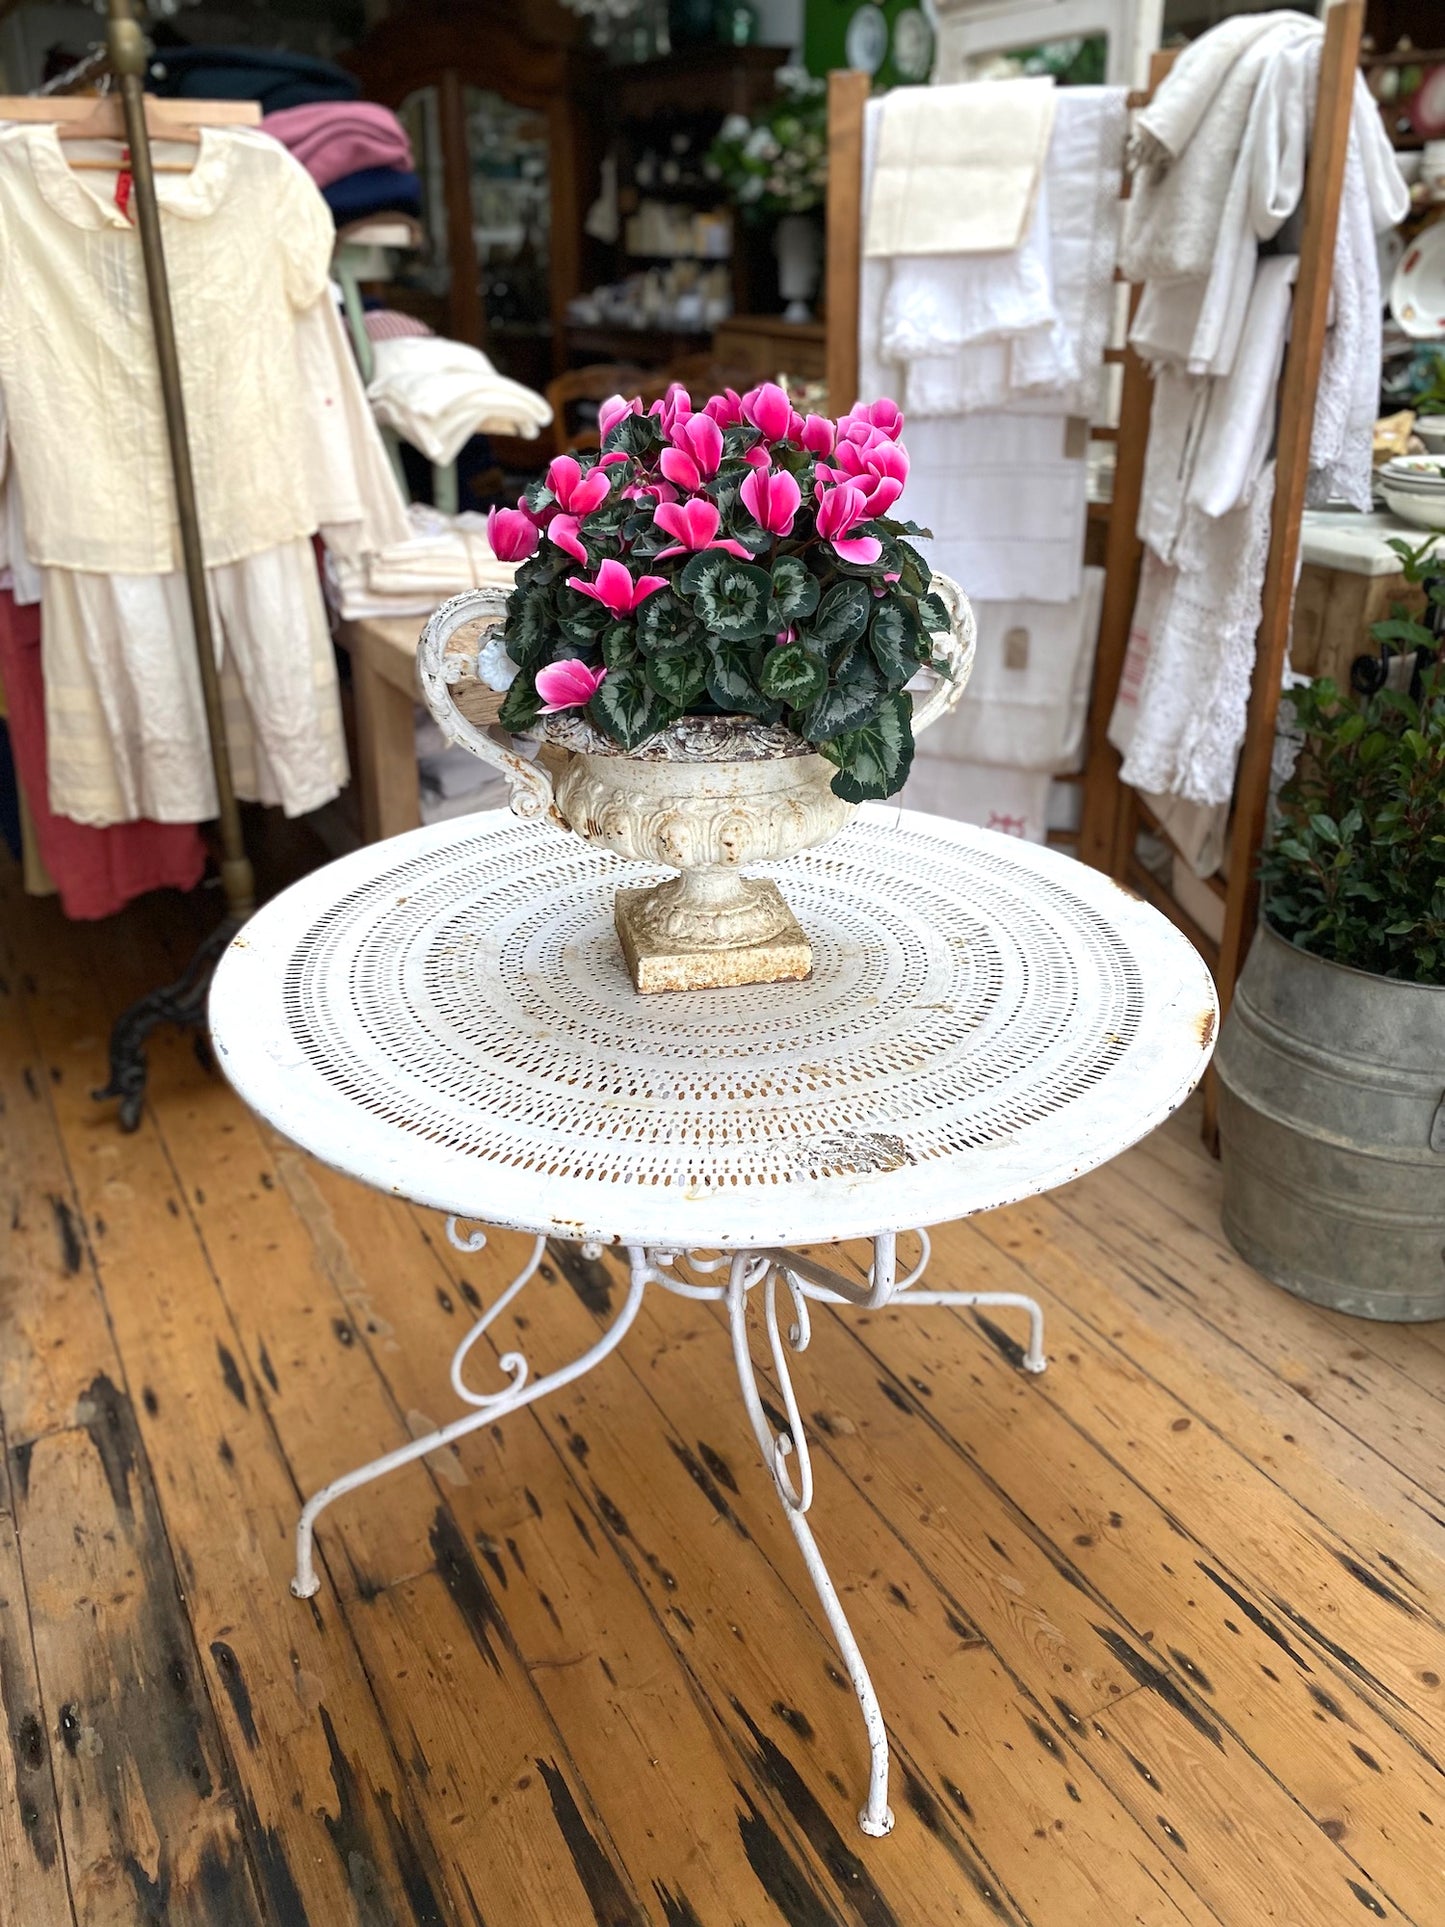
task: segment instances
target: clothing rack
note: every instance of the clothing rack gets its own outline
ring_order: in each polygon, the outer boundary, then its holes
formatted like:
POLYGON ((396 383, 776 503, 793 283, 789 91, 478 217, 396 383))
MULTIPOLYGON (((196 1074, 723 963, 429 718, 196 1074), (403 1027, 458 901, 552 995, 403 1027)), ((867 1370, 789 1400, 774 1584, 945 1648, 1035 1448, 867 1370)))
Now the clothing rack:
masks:
MULTIPOLYGON (((1337 0, 1327 9, 1316 105, 1302 206, 1300 261, 1279 396, 1270 536, 1246 727, 1236 778, 1227 871, 1206 881, 1223 906, 1223 940, 1215 943, 1165 886, 1140 864, 1135 847, 1141 826, 1174 847, 1167 831, 1119 774, 1121 759, 1106 736, 1124 664, 1142 558, 1136 530, 1152 401, 1152 378, 1135 351, 1126 349, 1104 604, 1091 699, 1080 856, 1153 902, 1191 938, 1213 969, 1224 1015, 1253 937, 1259 910, 1257 861, 1266 826, 1272 757, 1283 677, 1288 658, 1315 395, 1322 365, 1337 230, 1364 13, 1364 0, 1337 0)), ((1206 1082, 1206 1137, 1214 1137, 1215 1092, 1212 1072, 1206 1082)), ((1145 104, 1168 70, 1156 65, 1145 104)))
POLYGON ((146 1082, 145 1042, 154 1028, 166 1022, 202 1027, 210 978, 221 952, 254 909, 254 876, 245 850, 226 737, 179 361, 165 262, 151 141, 165 136, 166 127, 255 124, 260 114, 255 102, 159 101, 143 93, 148 47, 128 0, 108 0, 107 66, 118 84, 120 115, 106 116, 94 98, 0 98, 0 119, 46 122, 96 120, 97 136, 123 138, 128 149, 135 217, 144 264, 176 503, 178 527, 217 797, 226 915, 177 980, 140 1000, 117 1018, 110 1041, 110 1080, 96 1098, 118 1098, 122 1129, 138 1125, 146 1082))

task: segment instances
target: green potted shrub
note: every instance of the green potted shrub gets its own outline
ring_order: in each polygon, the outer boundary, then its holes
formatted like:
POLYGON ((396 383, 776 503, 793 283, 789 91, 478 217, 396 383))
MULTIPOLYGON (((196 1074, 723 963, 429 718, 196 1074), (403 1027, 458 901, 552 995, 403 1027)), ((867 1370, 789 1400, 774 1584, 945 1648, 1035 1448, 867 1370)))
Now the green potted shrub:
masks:
MULTIPOLYGON (((1445 580, 1429 582, 1426 623, 1398 612, 1371 632, 1411 674, 1409 689, 1387 685, 1360 699, 1324 679, 1289 693, 1303 741, 1297 767, 1279 794, 1277 817, 1260 863, 1264 914, 1218 1047, 1225 1231, 1241 1254, 1273 1281, 1315 1302, 1374 1319, 1415 1320, 1445 1317, 1445 654, 1427 620, 1445 610, 1445 580)), ((1410 580, 1423 578, 1425 552, 1398 544, 1410 580)))

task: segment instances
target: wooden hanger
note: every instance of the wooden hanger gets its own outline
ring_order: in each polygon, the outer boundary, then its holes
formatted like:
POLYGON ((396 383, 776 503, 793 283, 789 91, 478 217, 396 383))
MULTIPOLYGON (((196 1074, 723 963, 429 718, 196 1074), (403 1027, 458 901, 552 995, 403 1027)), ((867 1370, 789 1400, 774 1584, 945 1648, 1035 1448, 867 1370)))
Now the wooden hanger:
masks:
MULTIPOLYGON (((119 94, 95 96, 0 96, 0 124, 6 121, 56 125, 58 140, 126 140, 119 94)), ((211 126, 256 126, 262 117, 258 102, 237 100, 208 101, 145 96, 146 121, 151 140, 199 146, 201 128, 211 126)), ((68 162, 73 169, 117 172, 117 162, 78 158, 68 162)), ((186 161, 155 161, 156 173, 186 173, 194 164, 194 157, 186 161)))
MULTIPOLYGON (((105 94, 95 97, 89 112, 79 119, 57 125, 57 139, 62 142, 99 141, 126 141, 126 133, 121 100, 118 95, 105 94)), ((192 122, 168 122, 162 125, 153 111, 157 103, 149 97, 145 102, 147 131, 152 142, 159 140, 199 148, 201 130, 192 122)), ((77 157, 67 162, 76 171, 115 172, 128 156, 127 148, 121 161, 77 157)), ((197 158, 194 154, 184 161, 155 159, 152 164, 154 173, 183 174, 191 171, 197 158)))

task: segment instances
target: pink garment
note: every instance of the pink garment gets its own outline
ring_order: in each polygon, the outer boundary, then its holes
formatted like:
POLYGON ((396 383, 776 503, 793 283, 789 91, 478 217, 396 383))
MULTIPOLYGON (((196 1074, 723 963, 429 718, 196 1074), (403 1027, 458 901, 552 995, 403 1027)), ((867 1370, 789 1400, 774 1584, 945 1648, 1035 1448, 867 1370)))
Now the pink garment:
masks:
POLYGON ((419 318, 397 310, 383 308, 366 310, 363 317, 366 334, 373 341, 432 335, 435 331, 419 318))
POLYGON ((323 102, 287 108, 263 117, 261 129, 282 143, 308 171, 319 188, 325 188, 344 176, 377 166, 412 171, 414 164, 409 136, 394 113, 380 104, 365 101, 323 102))
POLYGON ((205 869, 205 850, 196 825, 165 825, 143 820, 102 828, 88 827, 51 813, 49 808, 39 605, 18 606, 9 590, 0 591, 0 681, 4 687, 12 751, 19 781, 33 822, 38 853, 57 888, 66 916, 92 920, 114 914, 133 898, 158 888, 193 889, 205 869))

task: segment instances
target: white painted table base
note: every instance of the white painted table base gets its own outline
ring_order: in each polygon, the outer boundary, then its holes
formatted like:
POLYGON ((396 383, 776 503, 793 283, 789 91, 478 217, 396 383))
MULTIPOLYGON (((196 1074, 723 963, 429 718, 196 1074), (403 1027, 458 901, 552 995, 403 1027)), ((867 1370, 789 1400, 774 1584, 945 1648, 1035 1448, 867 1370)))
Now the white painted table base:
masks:
POLYGON ((896 1237, 907 1227, 965 1216, 1048 1189, 1116 1155, 1172 1111, 1199 1079, 1212 1045, 1218 1006, 1203 962, 1167 921, 1096 873, 1010 839, 878 805, 826 847, 770 867, 815 943, 810 982, 640 999, 632 990, 611 927, 612 890, 646 874, 562 832, 492 813, 412 833, 330 865, 269 904, 236 939, 216 975, 211 1014, 217 1055, 242 1097, 290 1138, 348 1174, 446 1213, 448 1238, 463 1251, 486 1243, 460 1225, 483 1220, 534 1233, 531 1258, 456 1347, 450 1374, 465 1415, 340 1477, 309 1499, 297 1526, 297 1596, 317 1591, 312 1541, 318 1515, 338 1498, 570 1383, 601 1364, 627 1334, 649 1286, 726 1303, 738 1381, 756 1440, 851 1677, 867 1729, 872 1769, 859 1825, 872 1836, 889 1832, 887 1735, 871 1680, 808 1521, 815 1480, 788 1359, 809 1343, 809 1304, 1005 1306, 1027 1314, 1026 1370, 1044 1370, 1042 1311, 1027 1296, 921 1289, 929 1249, 899 1278, 896 1237), (502 1388, 478 1392, 465 1375, 472 1348, 538 1270, 548 1237, 627 1249, 630 1284, 612 1325, 579 1359, 536 1379, 519 1351, 501 1355, 502 1388), (758 1295, 786 1422, 775 1427, 761 1398, 746 1327, 750 1295, 758 1295), (864 1283, 787 1247, 870 1238, 874 1260, 864 1283))

